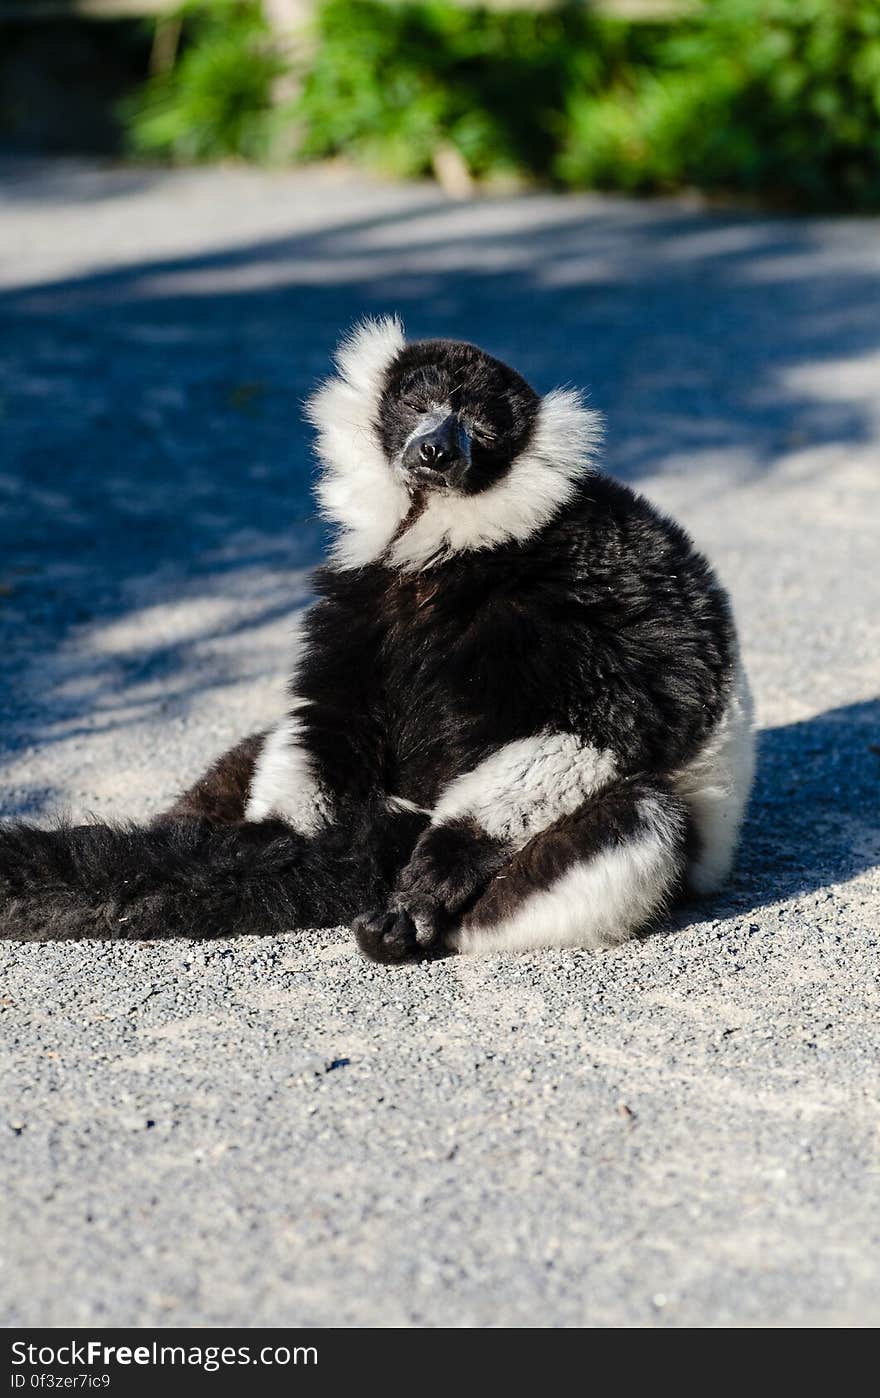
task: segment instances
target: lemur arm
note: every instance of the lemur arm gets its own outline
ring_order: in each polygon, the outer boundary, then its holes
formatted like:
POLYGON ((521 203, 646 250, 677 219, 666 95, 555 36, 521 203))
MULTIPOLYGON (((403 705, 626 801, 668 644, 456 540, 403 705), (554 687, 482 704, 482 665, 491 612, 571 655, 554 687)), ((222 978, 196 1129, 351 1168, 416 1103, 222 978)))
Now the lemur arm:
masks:
POLYGON ((381 789, 385 758, 381 698, 374 636, 365 626, 355 627, 334 603, 324 599, 311 608, 305 619, 299 662, 290 684, 291 700, 288 714, 269 734, 255 766, 246 811, 248 821, 278 817, 302 834, 311 835, 337 818, 348 806, 361 805, 381 789))
POLYGON ((414 923, 419 944, 428 947, 486 885, 513 853, 563 815, 571 813, 614 778, 616 765, 612 751, 597 749, 573 733, 546 731, 503 745, 448 786, 433 809, 430 826, 421 836, 392 896, 389 913, 403 913, 414 923))

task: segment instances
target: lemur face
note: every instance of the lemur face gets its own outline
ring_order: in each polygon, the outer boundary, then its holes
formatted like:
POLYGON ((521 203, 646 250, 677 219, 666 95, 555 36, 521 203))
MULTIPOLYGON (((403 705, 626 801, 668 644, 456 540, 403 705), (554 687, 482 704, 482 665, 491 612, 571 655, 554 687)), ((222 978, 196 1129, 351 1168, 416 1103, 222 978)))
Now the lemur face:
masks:
POLYGON ((402 324, 395 316, 362 320, 340 344, 335 355, 335 371, 307 400, 305 413, 316 429, 316 450, 322 469, 314 487, 321 512, 338 530, 331 546, 332 565, 339 569, 359 568, 382 560, 383 566, 406 571, 533 536, 571 498, 580 480, 589 473, 601 422, 574 388, 553 389, 541 399, 515 371, 471 344, 440 339, 407 344, 402 324))
POLYGON ((541 406, 537 393, 513 370, 469 343, 433 339, 404 346, 386 370, 375 426, 386 457, 411 492, 428 490, 453 491, 470 496, 497 482, 528 444, 541 406))

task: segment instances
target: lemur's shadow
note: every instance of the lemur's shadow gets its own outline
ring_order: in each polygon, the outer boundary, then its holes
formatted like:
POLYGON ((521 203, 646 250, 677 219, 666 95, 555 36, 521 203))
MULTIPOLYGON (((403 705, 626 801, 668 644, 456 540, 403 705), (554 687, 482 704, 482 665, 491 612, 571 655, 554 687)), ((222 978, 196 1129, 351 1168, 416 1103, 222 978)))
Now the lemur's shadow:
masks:
MULTIPOLYGON (((656 931, 678 931, 696 920, 743 916, 768 906, 844 882, 880 864, 880 698, 831 709, 812 718, 764 730, 759 735, 756 781, 734 877, 719 895, 682 906, 656 931)), ((105 940, 91 933, 80 940, 105 940)))

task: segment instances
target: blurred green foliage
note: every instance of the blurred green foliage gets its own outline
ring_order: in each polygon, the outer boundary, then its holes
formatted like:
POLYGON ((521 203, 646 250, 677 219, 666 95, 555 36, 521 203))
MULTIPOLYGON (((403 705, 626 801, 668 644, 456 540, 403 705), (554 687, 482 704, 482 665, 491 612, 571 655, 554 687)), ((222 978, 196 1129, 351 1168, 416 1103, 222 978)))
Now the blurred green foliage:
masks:
POLYGON ((686 184, 712 190, 735 191, 808 207, 880 208, 880 0, 709 0, 699 15, 668 30, 657 45, 652 65, 634 69, 603 93, 569 93, 565 138, 553 169, 563 184, 645 190, 670 188, 686 184))
POLYGON ((286 67, 272 46, 259 0, 188 0, 173 12, 184 21, 185 43, 173 68, 152 78, 143 89, 123 104, 121 115, 127 130, 129 149, 134 154, 157 156, 184 163, 236 157, 257 161, 270 158, 273 135, 272 85, 286 67))
POLYGON ((399 176, 430 172, 438 149, 453 146, 474 177, 512 176, 564 185, 652 191, 691 185, 810 207, 880 208, 880 0, 709 0, 693 15, 663 24, 627 21, 596 14, 586 5, 568 3, 544 11, 486 11, 435 0, 322 0, 317 13, 317 35, 294 110, 272 110, 272 84, 284 66, 273 52, 255 0, 190 0, 184 52, 172 72, 153 80, 128 111, 134 149, 185 160, 235 155, 253 159, 270 155, 279 126, 294 124, 303 159, 342 154, 399 176))
POLYGON ((654 30, 598 17, 583 5, 568 4, 550 10, 501 12, 457 6, 446 0, 325 0, 319 11, 317 51, 305 79, 300 109, 304 125, 303 154, 314 157, 344 152, 397 175, 416 175, 428 172, 439 144, 453 144, 475 176, 510 173, 541 178, 551 174, 565 131, 564 110, 568 94, 601 92, 621 81, 636 62, 648 60, 654 30))

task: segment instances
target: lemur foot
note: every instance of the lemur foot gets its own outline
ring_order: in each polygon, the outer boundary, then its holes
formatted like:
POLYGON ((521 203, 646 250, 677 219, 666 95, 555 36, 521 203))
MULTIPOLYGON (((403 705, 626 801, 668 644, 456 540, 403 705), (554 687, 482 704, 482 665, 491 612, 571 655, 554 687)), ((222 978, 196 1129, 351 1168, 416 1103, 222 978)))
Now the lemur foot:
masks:
POLYGON ((423 910, 391 909, 359 915, 351 925, 359 948, 371 960, 382 963, 396 963, 430 958, 445 954, 447 949, 444 943, 439 920, 423 910))

